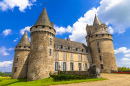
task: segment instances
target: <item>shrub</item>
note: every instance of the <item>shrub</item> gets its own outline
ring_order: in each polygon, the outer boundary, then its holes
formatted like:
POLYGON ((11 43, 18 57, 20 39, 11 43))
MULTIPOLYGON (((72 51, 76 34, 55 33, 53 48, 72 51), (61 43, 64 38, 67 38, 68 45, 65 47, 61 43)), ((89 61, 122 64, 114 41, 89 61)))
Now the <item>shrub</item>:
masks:
POLYGON ((51 75, 52 78, 56 81, 69 80, 84 79, 87 79, 88 77, 79 76, 75 75, 69 75, 63 74, 59 74, 57 75, 51 75))
POLYGON ((118 72, 130 72, 130 69, 125 67, 121 67, 123 68, 118 69, 118 72))

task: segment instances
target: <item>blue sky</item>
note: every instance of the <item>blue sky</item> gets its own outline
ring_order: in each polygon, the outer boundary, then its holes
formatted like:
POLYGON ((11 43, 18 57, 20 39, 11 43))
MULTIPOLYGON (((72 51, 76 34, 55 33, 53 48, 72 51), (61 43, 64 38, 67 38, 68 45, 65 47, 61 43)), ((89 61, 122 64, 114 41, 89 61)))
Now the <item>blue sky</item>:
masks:
POLYGON ((85 30, 86 24, 92 25, 93 23, 95 13, 97 14, 102 23, 106 23, 108 26, 108 30, 113 36, 113 41, 116 58, 117 62, 117 66, 120 67, 124 66, 126 67, 130 67, 130 15, 130 1, 128 0, 0 0, 0 71, 4 72, 11 71, 12 67, 12 64, 14 56, 14 48, 18 43, 20 40, 22 36, 24 31, 27 30, 30 38, 30 33, 29 28, 33 25, 34 25, 45 5, 51 22, 54 22, 54 28, 55 28, 57 32, 56 37, 64 39, 69 37, 71 40, 84 43, 86 44, 85 36, 87 35, 85 30), (43 4, 46 3, 46 5, 43 4))

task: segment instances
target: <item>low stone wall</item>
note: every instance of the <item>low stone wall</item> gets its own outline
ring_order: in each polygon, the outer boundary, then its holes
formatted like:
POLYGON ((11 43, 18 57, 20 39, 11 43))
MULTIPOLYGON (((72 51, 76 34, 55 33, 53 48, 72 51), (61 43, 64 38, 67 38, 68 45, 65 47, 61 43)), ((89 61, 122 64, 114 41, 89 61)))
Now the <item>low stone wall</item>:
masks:
POLYGON ((84 76, 88 77, 89 72, 87 71, 59 71, 59 73, 69 75, 73 75, 84 76))

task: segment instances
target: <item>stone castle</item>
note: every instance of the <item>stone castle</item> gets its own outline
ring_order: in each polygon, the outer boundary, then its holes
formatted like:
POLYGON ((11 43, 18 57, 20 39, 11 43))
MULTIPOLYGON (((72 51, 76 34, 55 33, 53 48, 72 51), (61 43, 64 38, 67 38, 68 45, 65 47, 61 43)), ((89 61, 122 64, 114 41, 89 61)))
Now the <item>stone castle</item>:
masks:
POLYGON ((30 28, 31 36, 31 43, 29 42, 29 38, 26 30, 20 41, 15 48, 15 54, 13 62, 12 73, 11 79, 16 79, 27 78, 27 81, 30 81, 37 80, 49 77, 49 72, 53 73, 58 70, 63 71, 87 71, 91 64, 96 64, 97 67, 101 69, 99 70, 102 72, 110 73, 112 69, 113 70, 117 70, 117 66, 114 51, 112 34, 108 33, 107 26, 106 24, 102 24, 98 17, 95 14, 95 18, 93 24, 94 25, 87 25, 86 28, 87 34, 86 38, 87 46, 85 44, 73 41, 72 41, 68 38, 69 39, 65 39, 55 38, 56 31, 53 27, 53 22, 50 22, 46 9, 45 7, 34 25, 30 28))

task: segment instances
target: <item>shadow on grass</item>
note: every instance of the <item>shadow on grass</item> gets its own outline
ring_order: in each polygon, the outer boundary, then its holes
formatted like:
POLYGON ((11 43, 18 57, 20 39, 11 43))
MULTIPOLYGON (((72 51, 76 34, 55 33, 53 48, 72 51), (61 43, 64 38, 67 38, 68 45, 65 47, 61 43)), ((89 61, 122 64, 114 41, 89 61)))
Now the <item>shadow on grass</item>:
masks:
MULTIPOLYGON (((22 82, 27 82, 27 79, 17 79, 17 81, 11 82, 3 85, 1 86, 6 86, 17 83, 22 82)), ((1 81, 2 81, 2 80, 1 79, 1 81)))

